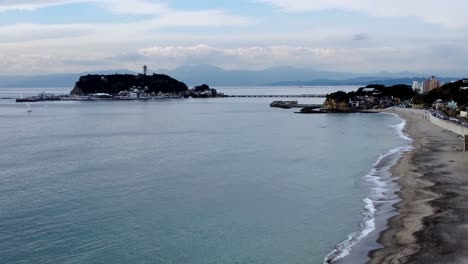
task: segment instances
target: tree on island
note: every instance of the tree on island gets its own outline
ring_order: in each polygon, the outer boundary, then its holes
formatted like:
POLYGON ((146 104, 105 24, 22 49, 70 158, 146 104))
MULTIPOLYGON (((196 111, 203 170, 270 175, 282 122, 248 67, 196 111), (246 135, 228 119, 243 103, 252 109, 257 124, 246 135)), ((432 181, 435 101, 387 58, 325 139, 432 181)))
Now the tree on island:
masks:
POLYGON ((210 88, 208 85, 204 84, 203 85, 197 86, 196 86, 192 89, 189 90, 186 96, 191 96, 194 98, 202 98, 215 97, 222 96, 222 94, 218 94, 217 90, 215 89, 210 88))
POLYGON ((348 93, 340 91, 326 95, 328 100, 334 100, 336 103, 341 102, 348 102, 352 97, 361 96, 374 96, 378 98, 387 97, 399 98, 402 100, 407 100, 413 98, 416 94, 414 90, 408 85, 401 84, 387 87, 383 85, 377 84, 371 84, 364 87, 360 87, 357 91, 353 91, 348 93))
POLYGON ((137 75, 125 74, 103 75, 91 75, 81 76, 71 93, 77 95, 83 95, 99 93, 106 93, 111 95, 115 95, 122 91, 128 90, 133 87, 144 89, 149 93, 160 93, 158 92, 167 93, 177 93, 186 92, 188 89, 187 85, 167 75, 161 74, 146 75, 142 74, 137 75))
POLYGON ((202 84, 204 85, 196 86, 194 87, 194 91, 197 92, 202 92, 206 91, 211 90, 209 86, 206 84, 202 84))

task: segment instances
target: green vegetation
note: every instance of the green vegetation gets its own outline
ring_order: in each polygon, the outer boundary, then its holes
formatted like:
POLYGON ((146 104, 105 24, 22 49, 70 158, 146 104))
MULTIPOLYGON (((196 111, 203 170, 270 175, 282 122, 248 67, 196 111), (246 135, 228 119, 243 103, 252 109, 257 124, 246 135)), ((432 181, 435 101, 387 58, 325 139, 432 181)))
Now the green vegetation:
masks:
POLYGON ((414 97, 416 94, 411 87, 412 86, 401 84, 387 87, 383 85, 377 84, 372 84, 360 88, 356 91, 351 92, 347 93, 340 91, 333 93, 327 95, 327 100, 333 100, 337 103, 344 102, 348 102, 351 98, 355 97, 364 96, 373 96, 377 98, 381 98, 388 97, 398 98, 401 100, 408 100, 414 97))
POLYGON ((427 106, 431 106, 436 100, 450 101, 452 100, 458 103, 459 106, 468 106, 468 89, 463 89, 463 87, 468 87, 468 83, 464 83, 463 79, 456 82, 448 83, 439 88, 431 90, 429 93, 423 94, 418 95, 414 97, 413 102, 414 104, 418 104, 427 106))
POLYGON ((158 92, 167 93, 177 93, 186 92, 188 89, 187 85, 169 76, 161 74, 146 75, 140 74, 141 75, 121 74, 115 74, 113 75, 90 75, 82 76, 76 84, 71 94, 82 95, 100 93, 106 93, 111 95, 115 95, 132 87, 139 87, 146 90, 149 93, 160 93, 158 92))

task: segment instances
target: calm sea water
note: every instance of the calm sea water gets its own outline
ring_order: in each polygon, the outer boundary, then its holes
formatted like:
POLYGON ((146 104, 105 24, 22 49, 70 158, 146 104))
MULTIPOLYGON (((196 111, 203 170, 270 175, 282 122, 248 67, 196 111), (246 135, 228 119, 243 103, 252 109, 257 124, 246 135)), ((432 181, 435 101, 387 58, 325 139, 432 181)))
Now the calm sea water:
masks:
MULTIPOLYGON (((151 101, 147 102, 49 103, 46 110, 43 103, 30 104, 34 112, 27 114, 25 104, 17 104, 10 100, 0 100, 0 263, 180 263, 191 264, 250 263, 255 264, 322 263, 327 255, 351 233, 362 230, 365 199, 371 197, 374 186, 364 179, 382 154, 406 143, 397 134, 394 126, 402 122, 394 116, 378 114, 299 115, 290 110, 273 109, 268 106, 272 99, 221 98, 151 101)), ((247 92, 284 92, 279 88, 249 88, 247 92)), ((235 88, 223 88, 224 93, 234 93, 235 88)), ((296 88, 310 93, 312 88, 296 88)))

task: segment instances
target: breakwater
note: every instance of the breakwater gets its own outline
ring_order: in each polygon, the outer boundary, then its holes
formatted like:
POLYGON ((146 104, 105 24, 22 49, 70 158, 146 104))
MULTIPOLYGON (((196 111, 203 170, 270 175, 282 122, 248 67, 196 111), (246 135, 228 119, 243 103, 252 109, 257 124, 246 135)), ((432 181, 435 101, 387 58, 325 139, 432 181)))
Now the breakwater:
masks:
POLYGON ((325 94, 310 94, 292 95, 288 95, 285 94, 281 95, 227 95, 224 97, 252 98, 326 98, 327 95, 325 94))

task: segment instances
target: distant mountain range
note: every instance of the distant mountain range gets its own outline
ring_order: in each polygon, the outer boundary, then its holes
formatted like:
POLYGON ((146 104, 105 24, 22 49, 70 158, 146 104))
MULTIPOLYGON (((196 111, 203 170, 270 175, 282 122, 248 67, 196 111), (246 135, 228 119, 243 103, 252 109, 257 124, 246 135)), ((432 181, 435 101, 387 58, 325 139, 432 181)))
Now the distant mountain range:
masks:
MULTIPOLYGON (((386 86, 390 86, 399 84, 403 84, 412 85, 413 81, 417 81, 422 82, 427 78, 418 77, 410 78, 397 78, 389 79, 385 77, 359 77, 350 79, 340 80, 321 79, 306 81, 288 81, 272 83, 271 86, 333 86, 356 85, 381 84, 386 86)), ((447 78, 443 77, 438 79, 445 83, 456 81, 463 78, 447 78)))
MULTIPOLYGON (((341 72, 321 71, 291 67, 278 67, 261 70, 225 70, 221 68, 209 65, 196 65, 194 66, 185 66, 173 70, 161 69, 154 72, 166 74, 183 82, 190 86, 200 85, 205 83, 211 86, 247 86, 251 85, 302 86, 327 85, 357 85, 378 84, 390 85, 399 84, 410 84, 415 80, 421 81, 430 75, 406 72, 398 73, 391 73, 383 72, 371 74, 361 74, 341 72)), ((78 73, 41 75, 31 76, 0 76, 0 87, 17 88, 25 88, 36 87, 41 88, 68 87, 73 88, 75 83, 81 75, 94 74, 110 74, 121 73, 136 74, 136 72, 125 70, 108 70, 102 71, 78 73)), ((446 83, 461 78, 439 78, 446 83)))

